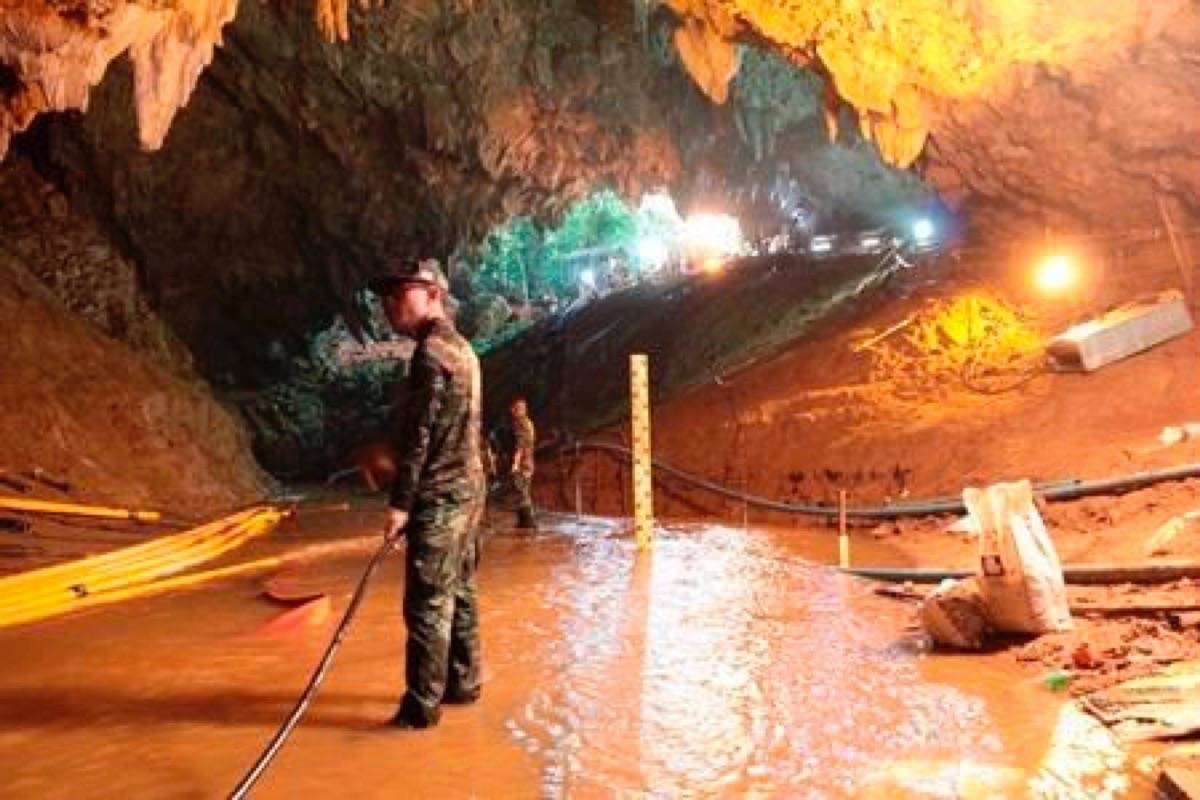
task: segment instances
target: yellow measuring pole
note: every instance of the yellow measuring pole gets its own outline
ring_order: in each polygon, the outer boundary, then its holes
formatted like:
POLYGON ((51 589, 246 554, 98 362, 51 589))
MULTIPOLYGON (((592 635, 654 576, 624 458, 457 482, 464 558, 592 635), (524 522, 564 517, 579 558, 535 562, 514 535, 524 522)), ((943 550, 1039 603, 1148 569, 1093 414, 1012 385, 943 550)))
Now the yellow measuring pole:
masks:
POLYGON ((839 546, 839 567, 844 570, 850 568, 850 549, 847 528, 847 494, 845 490, 839 490, 839 512, 838 516, 839 534, 838 540, 839 546))
POLYGON ((630 359, 632 448, 633 453, 632 486, 635 536, 640 549, 649 549, 653 539, 653 488, 652 481, 648 357, 644 354, 631 354, 630 359))

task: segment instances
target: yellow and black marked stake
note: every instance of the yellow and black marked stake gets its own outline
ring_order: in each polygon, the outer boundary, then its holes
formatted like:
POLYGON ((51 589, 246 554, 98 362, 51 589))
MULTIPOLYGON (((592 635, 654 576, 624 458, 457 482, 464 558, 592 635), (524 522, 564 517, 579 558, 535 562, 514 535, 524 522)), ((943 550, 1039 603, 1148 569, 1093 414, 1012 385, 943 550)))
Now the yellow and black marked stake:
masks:
POLYGON ((651 466, 651 448, 648 358, 645 354, 631 354, 630 359, 632 449, 633 454, 632 485, 634 504, 634 528, 639 549, 649 549, 653 539, 653 490, 651 466))
POLYGON ((838 518, 839 534, 838 538, 839 550, 839 567, 844 570, 850 568, 850 548, 847 527, 847 492, 844 490, 839 490, 839 509, 838 518))

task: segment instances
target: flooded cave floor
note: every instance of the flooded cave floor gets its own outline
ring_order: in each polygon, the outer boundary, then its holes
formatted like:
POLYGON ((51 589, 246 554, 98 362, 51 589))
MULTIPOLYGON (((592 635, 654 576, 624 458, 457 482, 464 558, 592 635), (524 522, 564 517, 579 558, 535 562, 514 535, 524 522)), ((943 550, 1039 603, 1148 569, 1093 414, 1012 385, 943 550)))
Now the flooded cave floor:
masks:
MULTIPOLYGON (((823 534, 696 524, 666 525, 650 553, 638 554, 620 522, 550 516, 537 536, 511 532, 499 511, 480 570, 486 686, 480 704, 447 710, 438 729, 416 734, 383 729, 402 688, 401 557, 393 557, 379 576, 319 697, 255 794, 259 797, 611 797, 631 794, 778 797, 1150 797, 1149 782, 1097 724, 1042 686, 1040 672, 1021 667, 1007 654, 948 656, 930 654, 907 629, 912 609, 822 565, 823 534)), ((209 797, 227 794, 292 706, 347 600, 366 558, 355 555, 322 561, 286 577, 293 585, 330 593, 334 613, 322 623, 271 636, 255 633, 281 610, 261 599, 264 577, 233 580, 0 633, 0 757, 4 797, 209 797)), ((370 534, 378 524, 374 514, 311 518, 308 529, 280 535, 334 538, 370 534)))

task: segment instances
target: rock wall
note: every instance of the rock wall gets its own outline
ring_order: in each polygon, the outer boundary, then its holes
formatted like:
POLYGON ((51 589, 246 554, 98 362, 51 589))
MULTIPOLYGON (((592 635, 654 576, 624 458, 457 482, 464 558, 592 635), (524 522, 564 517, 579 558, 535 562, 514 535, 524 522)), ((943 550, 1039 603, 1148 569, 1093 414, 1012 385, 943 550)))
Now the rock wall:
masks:
POLYGON ((183 515, 210 513, 252 500, 263 494, 266 480, 249 455, 249 440, 239 419, 217 403, 203 384, 179 378, 74 316, 8 251, 0 250, 0 319, 4 320, 5 333, 0 351, 0 465, 12 469, 41 468, 70 480, 78 500, 167 510, 183 515))
POLYGON ((33 110, 79 106, 92 83, 88 113, 43 117, 13 148, 31 155, 76 211, 96 221, 138 271, 150 303, 194 353, 201 373, 222 387, 261 388, 280 380, 270 365, 304 355, 314 332, 327 329, 339 313, 356 333, 365 317, 354 289, 395 255, 470 256, 470 246, 495 223, 519 213, 552 220, 568 203, 601 186, 630 195, 668 184, 684 209, 736 210, 751 233, 771 228, 801 207, 871 219, 934 204, 922 177, 969 218, 974 231, 1000 239, 1031 231, 1121 229, 1158 223, 1165 207, 1185 226, 1197 212, 1200 158, 1194 110, 1200 103, 1200 12, 1181 0, 1034 3, 1009 0, 758 2, 754 0, 671 0, 667 3, 577 3, 566 0, 415 0, 382 6, 329 0, 301 8, 275 3, 242 4, 232 24, 230 0, 197 0, 74 6, 58 0, 0 0, 0 94, 11 131, 26 124, 33 110), (225 40, 163 142, 161 134, 219 34, 225 40), (149 91, 159 78, 176 89, 149 91), (112 61, 126 44, 132 58, 112 61))
POLYGON ((1177 223, 1193 225, 1200 215, 1200 11, 1195 4, 1162 2, 1148 10, 1143 23, 1118 46, 1102 48, 1067 65, 1044 64, 1022 67, 987 96, 946 109, 940 118, 929 151, 926 174, 947 199, 970 213, 977 228, 999 232, 1021 229, 1091 230, 1111 234, 1133 227, 1161 224, 1160 200, 1177 223))
MULTIPOLYGON (((890 205, 927 195, 917 179, 886 167, 871 144, 845 126, 839 142, 830 144, 826 81, 815 73, 798 73, 787 61, 754 50, 714 64, 722 76, 740 67, 719 107, 688 80, 675 18, 659 12, 643 38, 628 4, 580 4, 563 0, 416 0, 364 8, 331 1, 306 10, 277 4, 242 4, 185 112, 175 118, 168 138, 147 137, 144 123, 129 113, 145 98, 138 59, 114 61, 88 99, 88 114, 45 117, 17 142, 81 213, 96 220, 138 267, 151 302, 196 356, 201 373, 219 385, 262 388, 281 377, 270 373, 271 352, 303 357, 309 338, 341 314, 356 332, 364 316, 353 290, 390 257, 464 254, 492 225, 519 213, 550 221, 573 201, 602 186, 635 198, 644 190, 671 185, 685 208, 740 212, 750 233, 778 224, 798 201, 874 215, 890 205)), ((12 86, 33 86, 48 69, 31 65, 37 26, 25 15, 26 28, 13 28, 0 62, 13 65, 12 86)), ((89 11, 87 30, 102 30, 103 13, 89 11)), ((62 76, 75 63, 58 58, 62 76)), ((75 19, 59 8, 52 18, 75 19)), ((34 0, 7 0, 27 8, 34 0)))
POLYGON ((35 172, 27 159, 13 159, 0 167, 0 253, 39 279, 68 311, 184 380, 198 381, 190 352, 148 304, 137 269, 94 222, 72 211, 65 196, 35 172))
POLYGON ((680 166, 661 110, 652 98, 656 74, 643 51, 562 1, 510 0, 465 3, 419 0, 351 14, 356 34, 347 45, 325 43, 307 15, 275 4, 246 4, 226 33, 227 41, 159 153, 140 153, 127 110, 137 82, 127 69, 113 68, 82 119, 54 119, 31 134, 43 169, 64 187, 72 202, 120 234, 130 255, 143 267, 156 303, 197 356, 206 375, 253 383, 254 364, 273 341, 300 353, 305 335, 327 326, 340 311, 355 325, 354 289, 389 258, 433 253, 443 256, 513 214, 553 215, 597 185, 610 185, 632 195, 673 180, 680 166))
POLYGON ((265 491, 266 480, 249 455, 249 437, 238 415, 221 406, 195 372, 187 350, 148 306, 135 268, 93 222, 72 212, 65 198, 36 174, 26 161, 11 158, 0 170, 0 316, 5 331, 0 340, 0 468, 23 470, 38 467, 71 480, 78 500, 136 505, 192 514, 212 512, 255 499, 265 491))
MULTIPOLYGON (((786 2, 719 0, 578 4, 554 0, 420 0, 386 6, 323 0, 304 12, 268 4, 242 7, 203 103, 207 123, 189 121, 188 150, 217 137, 206 161, 230 174, 169 213, 194 221, 221 202, 255 203, 291 234, 309 261, 340 261, 322 270, 335 293, 387 249, 449 248, 478 236, 494 220, 517 213, 550 214, 598 183, 628 189, 670 180, 687 193, 704 193, 711 162, 740 161, 725 145, 725 114, 679 113, 690 102, 657 68, 669 61, 691 75, 706 103, 735 105, 744 145, 761 162, 772 124, 786 125, 796 110, 820 116, 828 133, 854 149, 858 137, 873 144, 886 163, 917 167, 956 207, 975 215, 976 230, 1109 227, 1115 217, 1136 224, 1157 219, 1161 197, 1193 214, 1200 168, 1192 122, 1199 86, 1200 11, 1185 0, 1071 0, 1037 4, 1021 0, 921 0, 786 2), (817 109, 766 93, 749 102, 737 84, 761 62, 762 49, 824 81, 817 109), (305 202, 306 186, 245 173, 239 151, 250 151, 266 167, 278 151, 300 160, 321 188, 321 202, 305 202)), ((157 147, 235 11, 235 0, 179 0, 82 4, 67 0, 5 0, 0 47, 0 147, 43 109, 81 108, 115 56, 128 50, 132 69, 93 107, 84 156, 65 158, 110 196, 101 203, 123 229, 140 230, 124 211, 130 189, 167 196, 159 176, 178 186, 178 169, 126 171, 110 162, 130 157, 129 108, 135 107, 140 146, 157 147)), ((251 260, 274 281, 285 279, 298 259, 270 239, 273 255, 241 256, 250 241, 238 232, 223 232, 225 254, 209 247, 204 259, 251 260)), ((770 187, 751 175, 757 194, 770 187)))

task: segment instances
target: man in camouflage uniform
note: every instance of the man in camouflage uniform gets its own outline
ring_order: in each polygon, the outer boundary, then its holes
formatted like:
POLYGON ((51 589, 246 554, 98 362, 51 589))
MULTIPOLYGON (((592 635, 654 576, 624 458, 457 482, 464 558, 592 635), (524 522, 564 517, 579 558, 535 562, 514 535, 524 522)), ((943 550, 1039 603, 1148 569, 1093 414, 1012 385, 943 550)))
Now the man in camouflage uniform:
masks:
POLYGON ((536 529, 533 504, 531 495, 536 439, 535 427, 529 416, 526 400, 518 395, 512 402, 510 407, 515 441, 513 461, 511 467, 511 476, 513 483, 519 494, 519 502, 517 512, 517 527, 523 529, 536 529))
POLYGON ((390 540, 407 535, 404 616, 408 632, 406 651, 406 692, 392 723, 402 728, 425 728, 438 724, 441 703, 471 703, 480 697, 480 656, 476 575, 479 556, 478 528, 485 498, 485 480, 480 451, 481 380, 478 361, 469 344, 456 332, 445 311, 448 283, 435 261, 397 264, 388 274, 370 284, 381 297, 389 322, 396 331, 413 337, 418 342, 411 361, 405 405, 396 431, 396 476, 391 488, 388 521, 383 535, 390 540))

